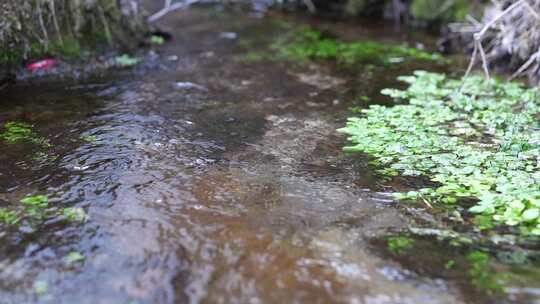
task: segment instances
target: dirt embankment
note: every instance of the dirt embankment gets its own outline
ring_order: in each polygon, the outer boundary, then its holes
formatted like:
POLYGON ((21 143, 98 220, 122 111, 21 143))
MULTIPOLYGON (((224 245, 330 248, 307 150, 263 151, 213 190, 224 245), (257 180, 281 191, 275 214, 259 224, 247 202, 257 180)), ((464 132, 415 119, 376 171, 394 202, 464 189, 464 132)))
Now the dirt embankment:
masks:
MULTIPOLYGON (((292 8, 304 8, 321 14, 390 19, 402 24, 431 26, 435 28, 441 28, 441 47, 454 52, 472 53, 475 48, 477 54, 486 53, 482 58, 478 55, 477 66, 481 68, 483 61, 490 70, 497 70, 517 76, 527 76, 535 85, 540 77, 540 0, 508 0, 493 2, 478 0, 324 0, 297 0, 293 1, 251 0, 240 1, 216 0, 215 3, 248 2, 292 8), (479 44, 474 42, 474 35, 480 33, 479 40, 483 49, 478 49, 479 44)), ((33 58, 42 58, 46 55, 80 58, 85 49, 100 49, 99 46, 126 46, 134 43, 133 35, 145 33, 146 22, 144 8, 153 13, 163 7, 162 1, 140 0, 5 0, 0 3, 0 76, 20 63, 33 58)), ((4 82, 0 77, 0 85, 4 82)))
POLYGON ((139 0, 4 0, 0 5, 0 66, 5 70, 11 65, 26 60, 46 55, 79 56, 85 45, 93 46, 100 45, 126 45, 131 43, 131 36, 142 31, 145 25, 142 16, 139 0))

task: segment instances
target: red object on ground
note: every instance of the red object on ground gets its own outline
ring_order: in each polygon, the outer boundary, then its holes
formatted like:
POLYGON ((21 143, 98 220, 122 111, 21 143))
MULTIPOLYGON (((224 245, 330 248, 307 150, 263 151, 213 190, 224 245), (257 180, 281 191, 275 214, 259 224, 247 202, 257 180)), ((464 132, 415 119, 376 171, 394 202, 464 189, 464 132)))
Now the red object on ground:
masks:
POLYGON ((31 72, 34 72, 38 70, 45 69, 49 68, 55 64, 57 62, 53 59, 44 59, 39 61, 31 63, 26 65, 27 70, 31 72))

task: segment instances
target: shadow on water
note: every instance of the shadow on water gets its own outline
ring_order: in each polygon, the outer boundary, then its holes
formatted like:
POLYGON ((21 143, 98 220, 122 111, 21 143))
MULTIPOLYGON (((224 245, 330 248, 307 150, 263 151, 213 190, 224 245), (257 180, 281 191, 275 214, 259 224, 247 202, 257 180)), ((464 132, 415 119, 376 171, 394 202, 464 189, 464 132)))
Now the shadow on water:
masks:
MULTIPOLYGON (((0 303, 423 303, 489 302, 493 297, 468 286, 470 275, 457 260, 459 271, 443 272, 448 258, 463 259, 463 249, 448 250, 445 244, 420 239, 413 251, 388 252, 388 237, 431 217, 421 208, 396 205, 384 192, 400 186, 380 181, 364 156, 345 155, 341 150, 345 140, 334 131, 343 125, 351 107, 367 105, 356 97, 367 95, 371 102, 386 103, 377 93, 381 88, 395 84, 395 76, 426 66, 413 64, 391 70, 377 69, 369 75, 337 70, 332 64, 324 63, 295 66, 282 62, 249 62, 238 60, 246 51, 242 38, 262 49, 283 31, 279 24, 311 24, 327 31, 343 32, 347 39, 368 37, 389 41, 403 41, 405 33, 374 37, 374 29, 347 23, 332 23, 276 14, 265 19, 253 18, 242 12, 196 9, 170 15, 161 26, 173 33, 173 41, 157 49, 162 68, 141 73, 121 73, 74 83, 47 81, 31 85, 21 84, 1 96, 0 122, 17 121, 31 124, 36 135, 49 141, 47 147, 23 140, 14 144, 1 143, 0 202, 4 208, 18 208, 18 201, 28 195, 46 194, 51 202, 41 217, 24 215, 16 225, 2 224, 0 258, 0 303), (65 207, 84 211, 84 219, 75 221, 59 215, 65 207), (239 35, 236 40, 222 34, 229 31, 239 35)), ((406 241, 393 241, 397 251, 406 241)))

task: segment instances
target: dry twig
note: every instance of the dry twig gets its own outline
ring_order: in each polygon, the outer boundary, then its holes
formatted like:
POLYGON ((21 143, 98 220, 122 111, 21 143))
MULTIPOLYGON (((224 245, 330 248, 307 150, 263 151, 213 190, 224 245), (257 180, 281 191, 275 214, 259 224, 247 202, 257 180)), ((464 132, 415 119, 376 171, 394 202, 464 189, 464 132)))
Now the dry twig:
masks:
POLYGON ((537 59, 538 57, 538 52, 537 52, 530 57, 517 71, 513 73, 509 80, 512 80, 518 77, 524 73, 537 59))
POLYGON ((469 66, 464 77, 464 78, 468 77, 472 69, 476 63, 478 54, 479 52, 482 62, 482 64, 485 76, 489 79, 490 78, 489 71, 489 66, 486 55, 484 49, 482 45, 482 40, 489 29, 493 27, 496 23, 513 10, 518 7, 525 3, 529 4, 524 0, 519 0, 511 5, 498 15, 486 24, 485 24, 481 30, 473 35, 474 43, 474 47, 473 52, 469 66))
POLYGON ((173 5, 172 0, 165 0, 164 7, 159 11, 149 17, 148 16, 147 22, 152 23, 156 21, 171 12, 177 10, 186 8, 198 2, 201 2, 201 0, 187 0, 183 2, 175 3, 173 5))
POLYGON ((312 0, 304 0, 304 3, 308 9, 310 13, 316 13, 317 10, 315 5, 314 4, 312 0))

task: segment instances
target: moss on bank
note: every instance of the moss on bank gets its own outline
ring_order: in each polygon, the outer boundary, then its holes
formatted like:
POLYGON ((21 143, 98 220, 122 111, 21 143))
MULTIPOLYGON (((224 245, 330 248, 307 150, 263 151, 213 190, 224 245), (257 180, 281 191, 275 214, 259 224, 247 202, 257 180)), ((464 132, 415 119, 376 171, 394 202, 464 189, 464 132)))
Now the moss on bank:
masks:
POLYGON ((303 63, 313 60, 328 60, 337 62, 340 67, 345 68, 357 68, 361 65, 374 65, 389 66, 412 60, 422 60, 444 63, 448 62, 441 54, 429 52, 415 48, 411 48, 404 44, 394 45, 367 40, 363 40, 347 42, 325 36, 320 32, 310 28, 304 28, 290 32, 281 36, 270 45, 271 52, 250 52, 246 54, 244 59, 250 61, 256 61, 265 59, 278 60, 288 60, 296 62, 303 63))
POLYGON ((100 44, 117 45, 130 45, 134 34, 143 32, 144 23, 136 0, 117 1, 111 0, 55 0, 51 1, 41 0, 5 0, 0 5, 0 64, 4 66, 45 55, 50 55, 68 57, 79 57, 84 46, 95 46, 100 44))
POLYGON ((426 52, 415 48, 411 48, 404 45, 388 45, 373 41, 363 41, 345 42, 326 37, 322 33, 310 29, 306 29, 297 33, 290 42, 277 42, 273 47, 281 57, 299 60, 314 59, 326 59, 335 60, 340 64, 344 66, 352 66, 363 63, 380 64, 387 65, 402 62, 406 60, 414 59, 434 61, 444 61, 444 58, 439 54, 426 52))

